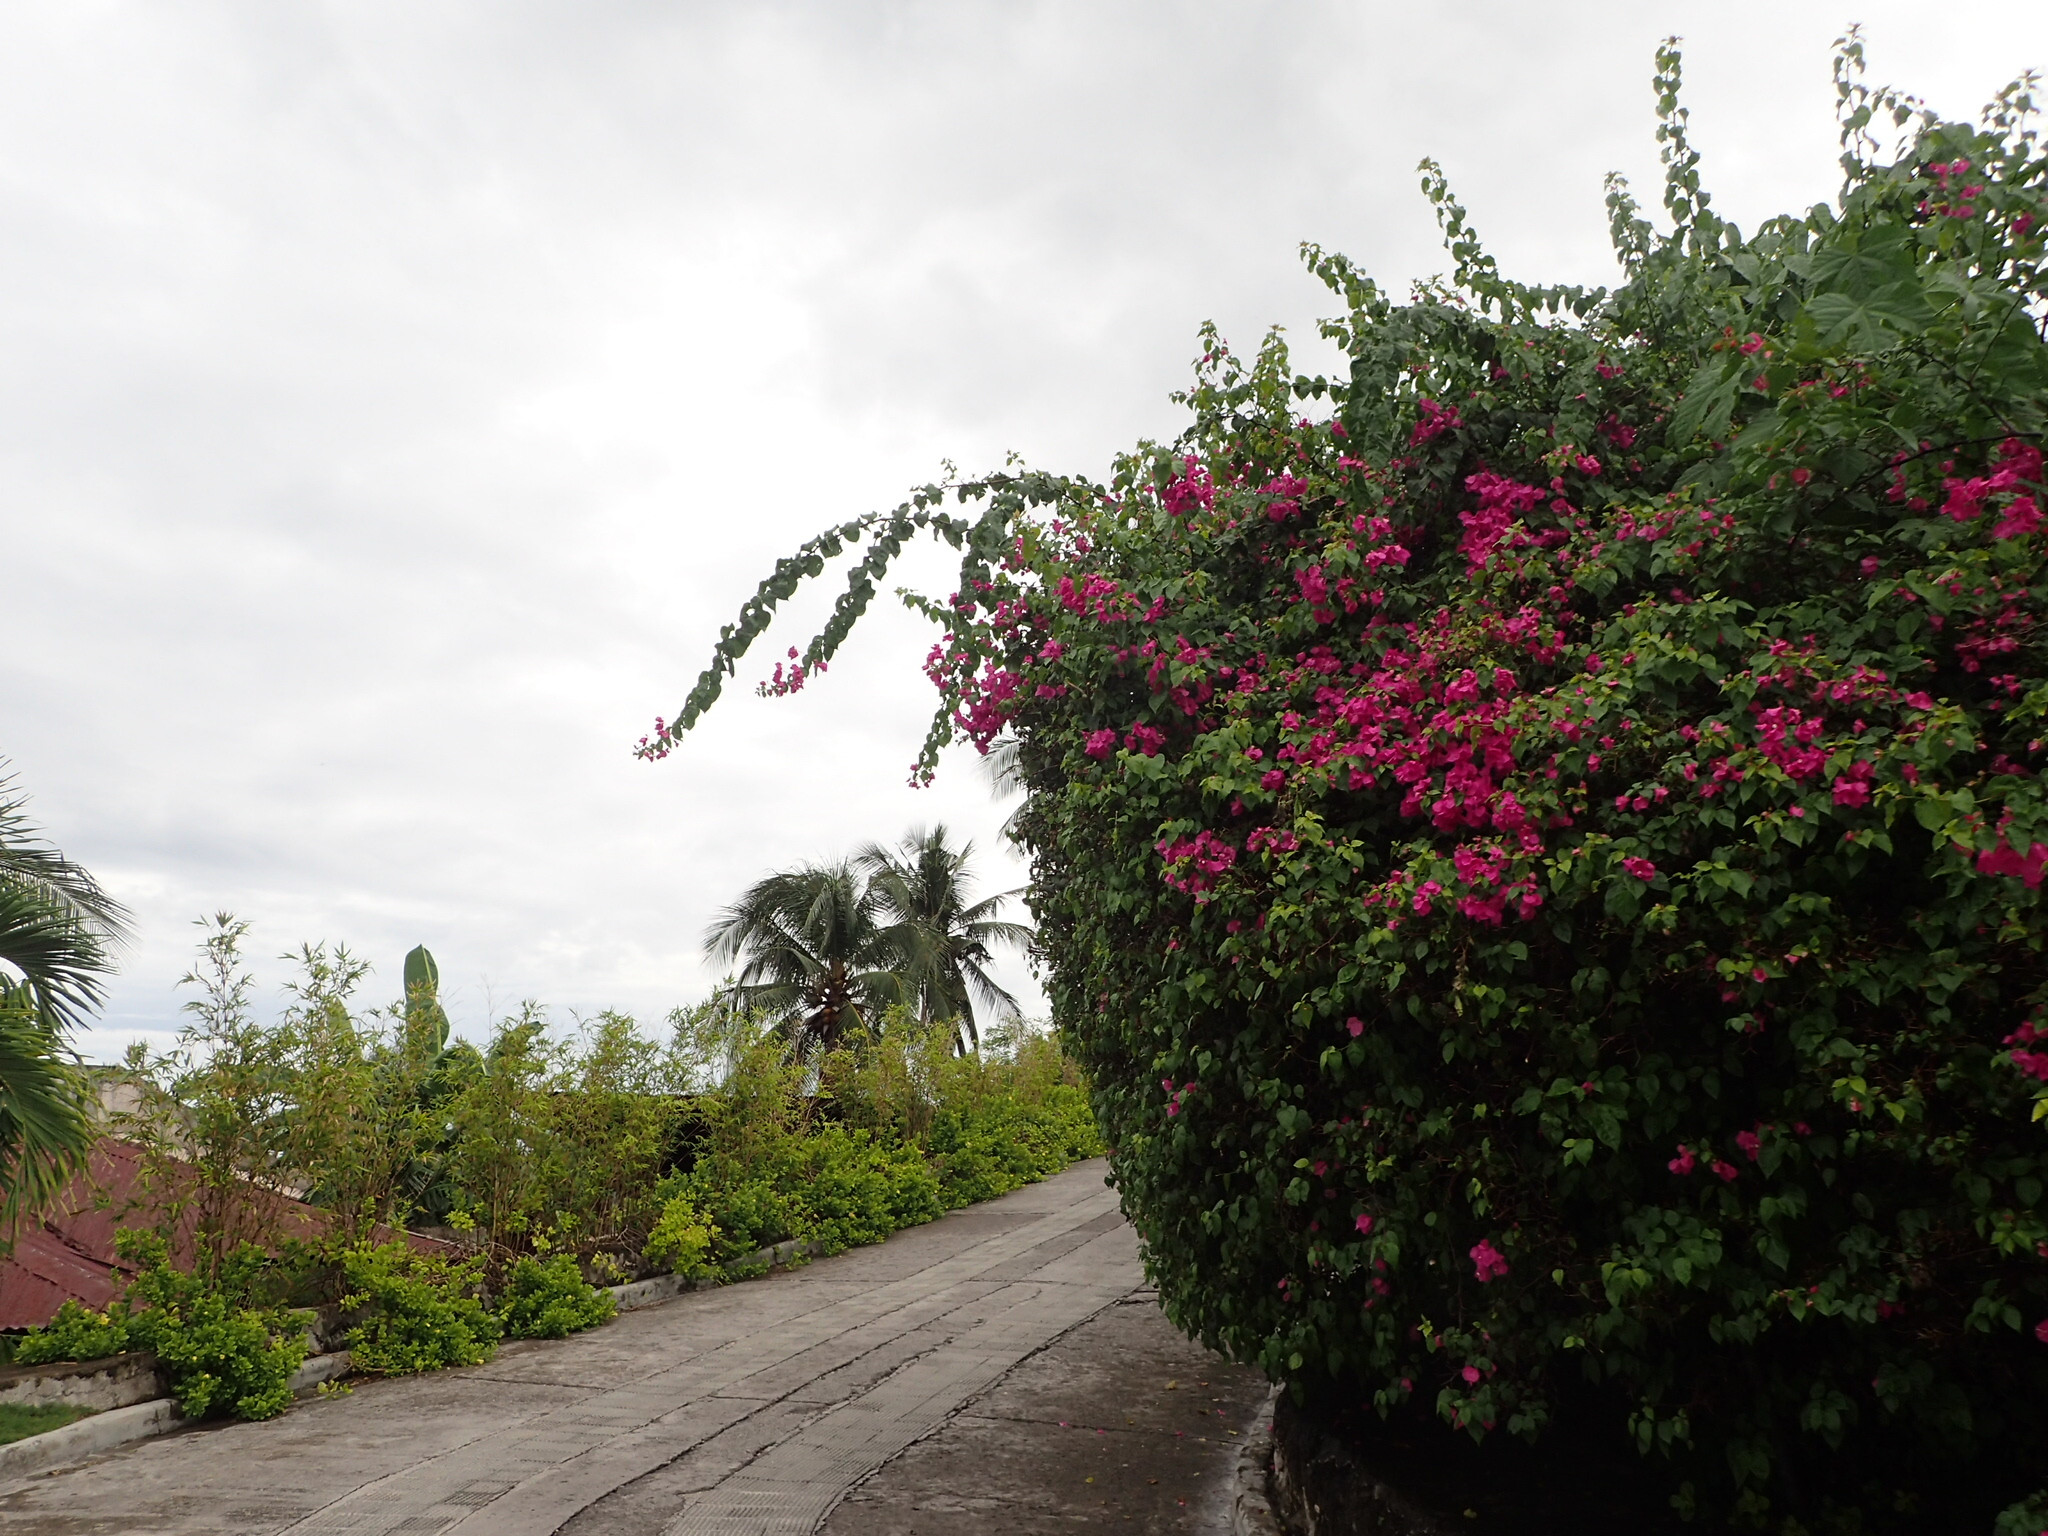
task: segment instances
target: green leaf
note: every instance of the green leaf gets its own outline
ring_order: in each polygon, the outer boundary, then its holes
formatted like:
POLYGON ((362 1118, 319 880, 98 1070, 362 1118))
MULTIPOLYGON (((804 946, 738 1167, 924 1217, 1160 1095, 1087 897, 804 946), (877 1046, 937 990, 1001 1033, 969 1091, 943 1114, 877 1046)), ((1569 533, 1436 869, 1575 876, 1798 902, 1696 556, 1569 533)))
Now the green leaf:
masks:
POLYGON ((1736 397, 1741 358, 1735 354, 1711 358, 1694 372, 1673 415, 1666 442, 1673 447, 1686 446, 1702 435, 1717 439, 1726 434, 1736 397))
POLYGON ((1864 295, 1820 294, 1809 301, 1802 312, 1812 323, 1822 349, 1879 352, 1903 337, 1919 335, 1937 319, 1917 280, 1911 278, 1864 295))

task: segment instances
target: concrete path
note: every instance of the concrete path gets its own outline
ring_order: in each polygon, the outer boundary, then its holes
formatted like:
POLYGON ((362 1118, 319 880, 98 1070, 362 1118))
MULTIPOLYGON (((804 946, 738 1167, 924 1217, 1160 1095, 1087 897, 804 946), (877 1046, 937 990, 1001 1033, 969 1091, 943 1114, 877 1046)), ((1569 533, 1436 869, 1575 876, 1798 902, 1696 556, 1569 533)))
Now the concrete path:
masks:
POLYGON ((1156 1536, 1168 1533, 1228 1533, 1238 1444, 1263 1406, 1268 1383, 1257 1372, 1229 1366, 1171 1328, 1147 1290, 1115 1303, 1021 1364, 934 1432, 856 1486, 826 1519, 822 1536, 961 1536, 965 1533, 1036 1536, 1090 1529, 1156 1536))
MULTIPOLYGON (((1095 1162, 890 1240, 769 1279, 679 1298, 568 1341, 507 1345, 488 1366, 365 1385, 349 1396, 304 1403, 270 1423, 199 1427, 0 1490, 0 1533, 290 1533, 294 1536, 594 1536, 809 1536, 852 1486, 936 1431, 1023 1361, 1143 1290, 1136 1244, 1095 1162)), ((1223 1483, 1230 1438, 1222 1427, 1201 1439, 1216 1465, 1178 1469, 1183 1482, 1223 1483)), ((1122 1394, 1083 1391, 1065 1418, 1103 1418, 1122 1394)), ((1159 1338, 1189 1352, 1148 1303, 1115 1311, 1148 1317, 1159 1338)), ((1130 1368, 1152 1386, 1166 1357, 1143 1357, 1130 1368)), ((1122 1528, 1202 1529, 1179 1519, 1192 1504, 1176 1504, 1174 1524, 1122 1528)), ((1226 1419, 1252 1388, 1227 1395, 1226 1419)), ((852 1524, 848 1534, 896 1527, 852 1524)))

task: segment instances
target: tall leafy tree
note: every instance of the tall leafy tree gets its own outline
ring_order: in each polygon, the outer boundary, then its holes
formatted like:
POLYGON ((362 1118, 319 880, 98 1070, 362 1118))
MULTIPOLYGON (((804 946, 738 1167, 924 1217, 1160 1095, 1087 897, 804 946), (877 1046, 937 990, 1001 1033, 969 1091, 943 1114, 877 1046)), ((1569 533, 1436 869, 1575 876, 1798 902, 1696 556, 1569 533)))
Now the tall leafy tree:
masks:
POLYGON ((971 901, 973 843, 951 846, 947 827, 942 824, 910 833, 893 851, 874 843, 856 857, 889 921, 921 1014, 927 1023, 948 1019, 958 1021, 962 1049, 980 1044, 974 1004, 999 1017, 1015 1017, 1019 1011, 1016 999, 988 974, 995 948, 1024 950, 1034 934, 1027 925, 1003 920, 1002 909, 1020 893, 1011 891, 971 901))
POLYGON ((773 1014, 802 1050, 833 1048, 849 1029, 865 1032, 888 1006, 914 1000, 902 932, 887 920, 883 897, 853 860, 778 872, 758 881, 716 919, 706 939, 706 954, 717 962, 740 962, 731 1001, 738 1007, 773 1014))
POLYGON ((9 778, 0 778, 0 1242, 20 1218, 52 1198, 89 1147, 93 1136, 87 1087, 68 1046, 67 1033, 98 1007, 114 950, 126 935, 126 913, 85 870, 48 843, 25 814, 26 798, 9 778))

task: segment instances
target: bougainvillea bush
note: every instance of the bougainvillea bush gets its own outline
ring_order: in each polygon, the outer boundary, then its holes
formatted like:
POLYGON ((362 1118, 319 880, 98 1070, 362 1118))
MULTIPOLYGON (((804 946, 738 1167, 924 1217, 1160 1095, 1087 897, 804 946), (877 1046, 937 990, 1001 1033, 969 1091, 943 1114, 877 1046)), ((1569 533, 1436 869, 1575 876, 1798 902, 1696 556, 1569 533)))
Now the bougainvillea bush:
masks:
POLYGON ((641 745, 658 757, 694 722, 779 601, 850 543, 872 541, 827 629, 765 688, 786 693, 827 662, 899 546, 929 528, 964 549, 961 591, 922 606, 946 627, 926 666, 947 701, 919 771, 948 739, 1013 740, 1030 797, 1021 821, 1056 1018, 1087 1064, 1118 1181, 1172 1318, 1324 1402, 1537 1440, 1563 1420, 1647 1457, 1681 1517, 1715 1528, 2027 1530, 2048 1526, 2048 1040, 2044 449, 2048 404, 2042 265, 2048 177, 2021 84, 1970 127, 1863 84, 1853 38, 1839 61, 1846 183, 1839 200, 1743 234, 1712 211, 1687 141, 1674 52, 1659 56, 1667 233, 1611 183, 1608 208, 1626 280, 1612 293, 1530 288, 1501 276, 1434 167, 1424 169, 1456 273, 1399 304, 1338 256, 1306 252, 1347 310, 1324 331, 1349 356, 1348 378, 1296 378, 1277 339, 1245 362, 1207 333, 1184 438, 1123 457, 1109 483, 1027 473, 923 490, 900 510, 837 528, 784 563, 730 629, 683 713, 641 745))

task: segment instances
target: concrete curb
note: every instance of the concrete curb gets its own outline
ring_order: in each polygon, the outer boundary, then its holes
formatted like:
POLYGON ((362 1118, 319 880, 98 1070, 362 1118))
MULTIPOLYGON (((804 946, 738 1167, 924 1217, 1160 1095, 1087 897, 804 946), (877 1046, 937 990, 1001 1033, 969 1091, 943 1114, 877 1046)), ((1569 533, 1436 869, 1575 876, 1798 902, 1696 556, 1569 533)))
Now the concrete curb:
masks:
MULTIPOLYGON (((672 1274, 607 1288, 620 1312, 657 1304, 691 1292, 716 1288, 729 1282, 717 1276, 690 1279, 672 1274)), ((822 1245, 812 1241, 792 1239, 754 1252, 734 1262, 731 1268, 745 1270, 786 1265, 798 1257, 809 1257, 821 1251, 822 1245)))
POLYGON ((348 1374, 351 1365, 350 1354, 346 1349, 310 1357, 304 1362, 287 1384, 289 1389, 295 1393, 308 1390, 348 1374))
POLYGON ((0 1479, 12 1479, 33 1474, 59 1464, 80 1460, 135 1441, 165 1433, 183 1424, 172 1399, 162 1398, 106 1412, 0 1447, 0 1479))
POLYGON ((1285 1536, 1272 1505, 1269 1488, 1273 1445, 1273 1417, 1282 1388, 1275 1386, 1262 1404, 1240 1449, 1234 1475, 1231 1530, 1233 1536, 1285 1536))
POLYGON ((85 1362, 63 1362, 0 1369, 0 1402, 35 1406, 70 1404, 98 1411, 123 1408, 163 1395, 154 1354, 146 1352, 129 1352, 85 1362))

